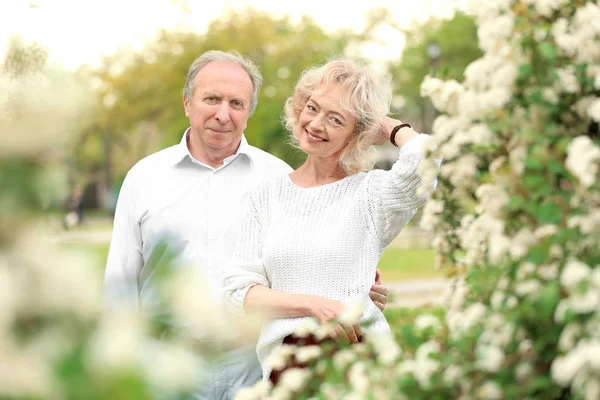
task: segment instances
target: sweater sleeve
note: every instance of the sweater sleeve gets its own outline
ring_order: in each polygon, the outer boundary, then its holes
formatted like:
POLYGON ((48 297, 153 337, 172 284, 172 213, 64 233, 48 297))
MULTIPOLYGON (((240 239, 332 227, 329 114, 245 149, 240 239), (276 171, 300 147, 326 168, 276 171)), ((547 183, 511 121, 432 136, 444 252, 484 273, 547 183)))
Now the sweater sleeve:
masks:
POLYGON ((248 201, 242 215, 240 230, 238 235, 232 260, 226 267, 224 276, 223 291, 224 304, 227 309, 235 313, 240 313, 243 311, 245 298, 248 291, 251 287, 257 284, 267 287, 271 286, 265 269, 262 260, 263 227, 260 220, 258 203, 253 191, 249 197, 248 201))
MULTIPOLYGON (((413 138, 401 147, 398 159, 389 171, 376 170, 370 172, 367 187, 367 193, 369 205, 368 215, 384 247, 390 243, 406 225, 415 214, 418 208, 427 201, 427 194, 419 194, 418 190, 421 184, 421 179, 417 173, 420 163, 424 159, 423 148, 431 140, 429 135, 422 134, 413 138)), ((436 160, 436 165, 438 168, 442 160, 436 160)), ((433 186, 437 185, 434 180, 433 186)))

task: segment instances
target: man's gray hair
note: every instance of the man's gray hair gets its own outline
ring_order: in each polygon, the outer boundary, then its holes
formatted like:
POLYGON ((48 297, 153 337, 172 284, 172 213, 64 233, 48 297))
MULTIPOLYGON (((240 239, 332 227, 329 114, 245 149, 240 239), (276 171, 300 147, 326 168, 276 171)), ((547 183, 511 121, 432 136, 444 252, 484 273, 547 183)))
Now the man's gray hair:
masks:
POLYGON ((226 63, 238 66, 244 69, 248 74, 251 80, 253 87, 252 99, 250 106, 250 115, 254 114, 258 101, 258 93, 262 85, 263 79, 258 67, 248 58, 235 51, 230 51, 226 52, 218 50, 211 50, 203 53, 192 63, 189 69, 185 86, 183 92, 184 97, 188 102, 192 101, 195 88, 195 78, 199 71, 210 62, 215 62, 226 63))

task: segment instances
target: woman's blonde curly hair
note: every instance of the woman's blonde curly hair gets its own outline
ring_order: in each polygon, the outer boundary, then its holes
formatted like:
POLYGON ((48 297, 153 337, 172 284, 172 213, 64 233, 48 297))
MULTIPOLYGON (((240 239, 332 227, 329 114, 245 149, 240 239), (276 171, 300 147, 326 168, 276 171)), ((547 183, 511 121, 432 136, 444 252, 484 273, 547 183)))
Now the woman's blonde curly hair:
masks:
POLYGON ((291 142, 295 147, 300 148, 298 124, 298 119, 310 97, 319 87, 335 84, 339 85, 349 95, 341 105, 355 117, 355 131, 340 155, 339 163, 342 168, 349 176, 372 168, 375 162, 375 151, 373 145, 383 125, 384 119, 389 111, 392 94, 389 80, 378 76, 361 63, 347 58, 337 57, 320 66, 309 68, 303 72, 295 88, 294 94, 286 100, 284 122, 285 126, 290 133, 291 142))

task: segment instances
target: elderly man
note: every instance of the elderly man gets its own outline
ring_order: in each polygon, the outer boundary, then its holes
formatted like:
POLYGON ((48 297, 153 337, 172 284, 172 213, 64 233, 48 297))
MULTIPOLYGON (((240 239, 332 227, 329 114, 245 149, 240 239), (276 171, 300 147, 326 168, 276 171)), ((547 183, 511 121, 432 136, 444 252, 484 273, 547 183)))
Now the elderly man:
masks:
MULTIPOLYGON (((209 281, 215 301, 220 300, 224 267, 233 251, 238 229, 240 205, 250 189, 263 180, 291 172, 292 168, 277 158, 249 144, 243 134, 249 118, 255 110, 262 77, 257 67, 249 60, 235 52, 208 51, 197 58, 189 68, 183 99, 185 114, 191 122, 180 143, 151 155, 140 161, 129 171, 120 192, 115 215, 113 235, 105 275, 105 287, 109 308, 117 309, 127 305, 146 310, 153 302, 152 281, 153 275, 148 266, 150 254, 157 244, 167 238, 178 250, 182 259, 200 267, 209 281)), ((227 355, 222 363, 210 374, 207 384, 196 394, 196 398, 209 399, 231 399, 240 388, 254 383, 260 379, 261 370, 253 348, 238 350, 227 355)), ((371 293, 372 298, 382 310, 387 299, 387 287, 374 283, 371 293)))

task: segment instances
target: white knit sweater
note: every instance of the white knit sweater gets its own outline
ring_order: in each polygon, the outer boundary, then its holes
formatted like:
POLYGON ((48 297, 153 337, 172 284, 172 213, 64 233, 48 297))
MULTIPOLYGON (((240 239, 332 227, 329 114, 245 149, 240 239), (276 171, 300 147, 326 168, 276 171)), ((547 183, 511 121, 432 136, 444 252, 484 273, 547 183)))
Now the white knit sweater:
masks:
MULTIPOLYGON (((340 301, 346 304, 357 299, 364 299, 365 310, 360 322, 364 331, 389 331, 389 326, 383 314, 369 298, 370 287, 374 283, 376 266, 386 246, 394 239, 425 201, 426 197, 415 194, 420 182, 416 171, 422 157, 422 147, 427 135, 420 135, 408 141, 401 149, 399 158, 390 171, 377 170, 356 174, 333 183, 311 188, 303 188, 293 183, 288 175, 263 183, 250 192, 231 265, 225 270, 224 301, 229 310, 241 312, 248 288, 256 284, 289 293, 310 294, 340 301)), ((257 354, 262 366, 264 380, 269 377, 271 369, 266 360, 273 350, 280 346, 284 337, 294 332, 305 318, 277 318, 264 325, 257 346, 257 354)))

